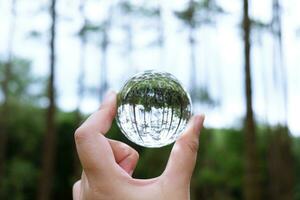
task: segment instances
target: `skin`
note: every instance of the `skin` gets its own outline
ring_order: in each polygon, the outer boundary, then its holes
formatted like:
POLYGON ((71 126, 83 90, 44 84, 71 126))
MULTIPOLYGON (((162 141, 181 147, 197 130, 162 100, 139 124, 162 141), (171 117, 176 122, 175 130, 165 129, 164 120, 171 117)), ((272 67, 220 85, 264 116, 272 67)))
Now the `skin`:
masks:
POLYGON ((117 105, 115 92, 109 92, 106 97, 99 110, 90 116, 75 132, 75 139, 77 151, 83 168, 81 179, 74 184, 73 189, 73 200, 170 200, 186 200, 190 199, 190 183, 196 160, 199 143, 199 137, 200 131, 203 125, 204 116, 198 115, 192 117, 187 128, 180 138, 176 141, 171 152, 168 163, 163 173, 158 177, 151 179, 136 179, 131 177, 139 158, 138 153, 132 148, 124 143, 106 138, 105 135, 108 131, 116 114, 117 105))

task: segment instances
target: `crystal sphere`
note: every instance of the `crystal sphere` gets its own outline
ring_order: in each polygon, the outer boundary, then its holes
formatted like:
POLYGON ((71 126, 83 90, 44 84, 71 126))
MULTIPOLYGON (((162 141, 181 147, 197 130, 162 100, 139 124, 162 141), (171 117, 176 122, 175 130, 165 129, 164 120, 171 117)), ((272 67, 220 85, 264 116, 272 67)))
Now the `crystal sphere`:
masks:
POLYGON ((146 147, 161 147, 174 142, 181 134, 185 128, 189 119, 191 116, 191 101, 189 96, 176 78, 169 73, 150 70, 137 74, 127 81, 119 93, 117 99, 117 114, 116 121, 122 132, 129 140, 139 145, 146 147))

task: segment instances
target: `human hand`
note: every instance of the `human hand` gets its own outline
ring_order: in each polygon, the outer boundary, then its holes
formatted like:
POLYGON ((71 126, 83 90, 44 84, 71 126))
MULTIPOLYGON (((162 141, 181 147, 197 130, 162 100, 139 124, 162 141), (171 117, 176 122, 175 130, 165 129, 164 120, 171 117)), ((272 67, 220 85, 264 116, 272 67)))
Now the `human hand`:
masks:
POLYGON ((190 199, 190 182, 195 165, 199 142, 199 137, 200 131, 203 125, 204 117, 199 115, 192 117, 185 131, 173 146, 168 163, 163 173, 158 177, 151 179, 136 179, 131 177, 138 161, 139 155, 134 149, 127 145, 118 141, 108 139, 104 136, 108 131, 116 114, 116 93, 110 92, 106 97, 99 110, 89 117, 75 132, 75 139, 77 151, 83 168, 81 179, 74 184, 73 189, 73 200, 172 200, 186 200, 190 199))

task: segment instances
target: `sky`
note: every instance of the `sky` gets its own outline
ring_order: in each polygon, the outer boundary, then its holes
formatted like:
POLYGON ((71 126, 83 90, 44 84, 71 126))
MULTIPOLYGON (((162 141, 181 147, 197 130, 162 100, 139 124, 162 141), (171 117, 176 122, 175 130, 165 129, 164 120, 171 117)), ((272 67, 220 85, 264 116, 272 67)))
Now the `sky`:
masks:
MULTIPOLYGON (((242 0, 219 0, 219 4, 228 13, 217 17, 217 24, 213 27, 202 26, 196 33, 197 37, 197 78, 199 87, 206 84, 213 98, 222 100, 220 106, 215 107, 201 106, 194 106, 194 113, 206 113, 206 127, 240 127, 245 110, 243 67, 243 44, 239 25, 241 17, 240 10, 242 6, 242 0)), ((120 28, 115 28, 111 31, 112 43, 108 51, 108 75, 110 89, 119 90, 127 79, 139 71, 154 69, 170 72, 180 80, 185 88, 189 88, 189 48, 187 44, 187 33, 184 25, 174 17, 173 11, 182 9, 187 1, 183 0, 167 0, 161 1, 155 0, 153 4, 161 2, 163 10, 163 17, 165 37, 165 45, 163 51, 154 46, 148 46, 156 38, 156 31, 149 29, 148 20, 133 19, 133 38, 134 50, 131 56, 131 65, 128 64, 128 55, 123 47, 127 39, 123 32, 120 28)), ((76 34, 82 24, 78 9, 79 0, 58 1, 58 9, 59 19, 57 27, 57 39, 56 43, 57 55, 56 83, 59 108, 68 111, 74 110, 77 105, 77 82, 79 71, 80 44, 76 34)), ((48 0, 17 0, 17 9, 16 34, 14 38, 13 49, 14 55, 32 60, 33 75, 47 77, 49 67, 47 42, 50 20, 47 12, 41 10, 47 8, 48 0), (39 30, 42 34, 39 39, 29 38, 28 33, 33 30, 39 30)), ((254 32, 252 39, 253 43, 252 53, 253 97, 253 103, 256 119, 260 122, 267 122, 271 124, 276 124, 283 121, 283 104, 280 94, 273 83, 273 42, 269 33, 258 34, 254 32), (268 84, 263 84, 267 80, 268 84)), ((298 114, 300 110, 298 103, 300 99, 300 70, 299 66, 300 46, 300 36, 295 33, 300 27, 299 17, 300 2, 296 0, 283 1, 283 44, 284 54, 283 59, 284 65, 287 69, 288 79, 288 124, 292 134, 300 136, 300 126, 298 114)), ((96 87, 100 82, 101 73, 100 69, 101 53, 94 39, 87 44, 85 70, 85 86, 96 87)), ((0 0, 0 58, 7 56, 7 42, 9 26, 11 18, 10 10, 11 0, 0 0)), ((271 18, 271 0, 252 0, 250 4, 250 15, 259 21, 268 22, 271 18)), ((88 0, 85 12, 88 18, 94 21, 104 19, 108 13, 109 2, 117 1, 106 1, 88 0)), ((91 113, 99 107, 99 96, 95 95, 87 95, 81 105, 81 110, 86 113, 91 113)), ((141 1, 133 0, 134 3, 140 4, 141 1)), ((121 23, 121 19, 117 18, 117 23, 121 23)))

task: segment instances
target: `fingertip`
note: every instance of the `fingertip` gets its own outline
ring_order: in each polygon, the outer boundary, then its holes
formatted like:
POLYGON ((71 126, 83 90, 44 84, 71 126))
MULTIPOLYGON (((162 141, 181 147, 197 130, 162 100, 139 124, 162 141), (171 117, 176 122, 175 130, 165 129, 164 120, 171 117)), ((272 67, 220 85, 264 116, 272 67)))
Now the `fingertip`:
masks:
POLYGON ((109 90, 106 94, 103 101, 100 106, 99 110, 97 110, 102 112, 102 114, 105 114, 107 123, 108 122, 111 122, 114 118, 116 114, 117 106, 117 93, 115 91, 111 90, 109 90))
POLYGON ((104 101, 103 99, 104 103, 105 101, 109 101, 109 100, 112 96, 116 95, 116 92, 113 90, 108 90, 105 95, 104 97, 104 101))
POLYGON ((198 133, 200 133, 200 129, 204 126, 203 125, 205 119, 205 115, 201 114, 202 115, 195 115, 194 124, 196 131, 198 131, 198 133))
POLYGON ((185 131, 183 134, 183 136, 187 134, 191 134, 191 133, 199 135, 200 133, 201 128, 203 127, 203 123, 205 118, 205 115, 201 114, 201 115, 199 114, 197 115, 195 115, 191 118, 185 131))

